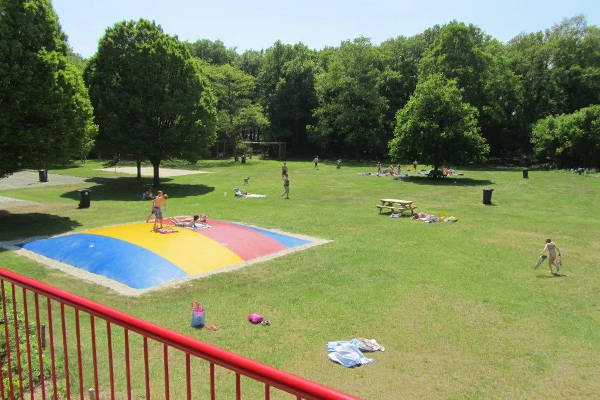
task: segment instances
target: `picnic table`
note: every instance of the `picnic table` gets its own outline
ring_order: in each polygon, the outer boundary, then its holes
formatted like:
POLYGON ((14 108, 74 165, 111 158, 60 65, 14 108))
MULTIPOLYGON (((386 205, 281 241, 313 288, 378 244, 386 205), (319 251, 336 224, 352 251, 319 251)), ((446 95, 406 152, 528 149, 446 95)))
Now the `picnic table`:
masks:
POLYGON ((416 208, 413 203, 413 201, 396 199, 380 199, 381 204, 376 206, 379 210, 380 215, 382 210, 389 210, 392 212, 401 213, 405 211, 410 211, 411 215, 413 215, 416 208))

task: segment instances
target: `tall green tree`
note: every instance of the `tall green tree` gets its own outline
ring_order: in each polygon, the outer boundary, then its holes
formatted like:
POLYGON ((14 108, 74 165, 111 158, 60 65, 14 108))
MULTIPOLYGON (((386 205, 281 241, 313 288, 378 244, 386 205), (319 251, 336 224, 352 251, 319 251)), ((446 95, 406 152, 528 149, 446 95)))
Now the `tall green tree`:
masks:
POLYGON ((307 138, 306 125, 312 123, 312 111, 317 103, 314 85, 314 78, 316 71, 316 54, 301 43, 294 45, 284 45, 279 41, 266 51, 257 80, 259 87, 261 102, 268 115, 271 124, 267 139, 275 141, 284 141, 289 143, 288 149, 291 153, 305 154, 311 151, 312 147, 307 138))
POLYGON ((241 142, 247 139, 246 134, 255 136, 264 133, 269 124, 263 113, 262 107, 255 103, 256 84, 254 77, 229 64, 219 65, 212 65, 204 63, 201 68, 211 83, 214 93, 218 99, 217 108, 217 130, 218 138, 228 144, 234 151, 234 155, 237 159, 236 149, 242 148, 241 142), (240 124, 244 121, 249 122, 249 126, 245 127, 240 124), (244 117, 239 116, 243 111, 244 117), (256 119, 251 121, 253 115, 256 119))
POLYGON ((595 26, 588 26, 586 19, 582 16, 577 16, 566 20, 550 29, 546 33, 548 49, 551 57, 550 72, 557 86, 561 88, 563 96, 558 98, 562 113, 570 113, 587 106, 600 103, 600 29, 595 26))
POLYGON ((518 130, 519 100, 519 90, 518 79, 511 70, 509 61, 503 44, 493 39, 476 26, 454 21, 442 27, 436 39, 423 57, 419 66, 420 74, 424 79, 430 74, 443 74, 446 78, 455 80, 462 93, 464 101, 478 109, 478 121, 482 134, 489 143, 492 154, 498 156, 514 155, 514 153, 527 151, 517 148, 519 144, 528 147, 527 131, 518 130))
POLYGON ((309 138, 322 149, 332 153, 347 154, 357 158, 372 156, 378 157, 387 153, 387 142, 392 134, 386 135, 384 119, 388 106, 385 98, 380 94, 378 86, 382 65, 379 51, 365 38, 359 38, 352 41, 343 42, 339 49, 327 56, 327 69, 316 76, 316 88, 318 99, 318 105, 313 112, 315 123, 309 127, 309 138))
POLYGON ((423 163, 430 164, 437 170, 440 166, 460 164, 481 160, 490 150, 484 138, 480 135, 477 120, 477 110, 469 104, 463 101, 461 92, 455 80, 447 80, 440 74, 434 74, 429 76, 424 80, 419 82, 410 100, 397 114, 397 121, 393 139, 389 142, 389 154, 392 159, 406 162, 416 159, 423 163))
POLYGON ((98 52, 91 59, 84 74, 95 109, 96 119, 100 126, 99 140, 103 148, 127 155, 138 161, 148 159, 154 167, 154 185, 160 184, 159 167, 162 160, 174 157, 195 161, 206 152, 215 139, 216 101, 208 81, 200 72, 198 61, 191 56, 185 44, 164 33, 159 25, 142 19, 138 21, 121 22, 107 29, 99 44, 98 52))
POLYGON ((381 95, 385 97, 388 103, 388 108, 385 117, 386 130, 393 132, 395 124, 395 118, 397 111, 407 103, 416 86, 419 76, 419 63, 425 52, 433 43, 439 34, 440 26, 436 25, 422 33, 408 38, 401 36, 382 42, 379 48, 382 56, 383 70, 380 76, 378 85, 381 95))
POLYGON ((28 166, 40 168, 78 158, 84 158, 90 149, 98 129, 93 120, 93 110, 80 72, 68 60, 69 50, 64 36, 49 0, 0 0, 0 177, 28 166))

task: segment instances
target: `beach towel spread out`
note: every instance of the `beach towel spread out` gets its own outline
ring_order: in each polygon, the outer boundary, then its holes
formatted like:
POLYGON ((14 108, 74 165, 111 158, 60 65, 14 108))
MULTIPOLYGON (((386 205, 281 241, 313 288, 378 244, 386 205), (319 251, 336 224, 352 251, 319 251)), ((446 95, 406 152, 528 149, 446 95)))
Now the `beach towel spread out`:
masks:
POLYGON ((338 363, 346 367, 355 367, 373 362, 373 359, 365 357, 362 351, 372 352, 373 351, 385 351, 385 348, 377 343, 375 339, 356 338, 349 341, 335 341, 327 343, 328 358, 333 361, 338 363))
POLYGON ((249 193, 243 190, 240 190, 239 188, 235 188, 233 189, 235 197, 250 198, 265 198, 266 196, 267 195, 261 194, 249 193))

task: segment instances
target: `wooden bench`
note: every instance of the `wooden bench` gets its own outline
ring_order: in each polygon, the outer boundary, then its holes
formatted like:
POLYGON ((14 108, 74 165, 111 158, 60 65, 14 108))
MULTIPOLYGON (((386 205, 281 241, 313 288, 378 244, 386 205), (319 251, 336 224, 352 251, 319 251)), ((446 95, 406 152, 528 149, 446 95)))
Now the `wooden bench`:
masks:
POLYGON ((399 200, 393 199, 381 199, 381 204, 376 206, 379 210, 380 215, 382 210, 389 210, 393 213, 401 213, 405 211, 410 211, 412 216, 414 214, 414 210, 417 208, 412 201, 399 200))

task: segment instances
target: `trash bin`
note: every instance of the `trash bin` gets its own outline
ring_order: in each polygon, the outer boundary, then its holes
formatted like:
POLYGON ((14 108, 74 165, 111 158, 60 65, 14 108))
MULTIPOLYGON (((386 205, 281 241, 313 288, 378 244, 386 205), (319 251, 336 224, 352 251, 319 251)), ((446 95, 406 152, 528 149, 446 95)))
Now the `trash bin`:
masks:
POLYGON ((483 204, 490 205, 491 205, 491 201, 492 193, 494 189, 486 188, 484 188, 483 191, 483 204))
POLYGON ((528 168, 525 168, 522 170, 523 178, 527 179, 528 177, 528 168))
POLYGON ((246 155, 242 155, 241 159, 241 163, 244 164, 246 163, 246 155))
POLYGON ((41 169, 37 172, 39 172, 39 181, 42 182, 48 182, 48 173, 46 169, 41 169))
POLYGON ((80 200, 79 204, 79 208, 89 208, 90 206, 90 194, 91 190, 89 189, 80 189, 78 190, 79 194, 79 200, 80 200))

